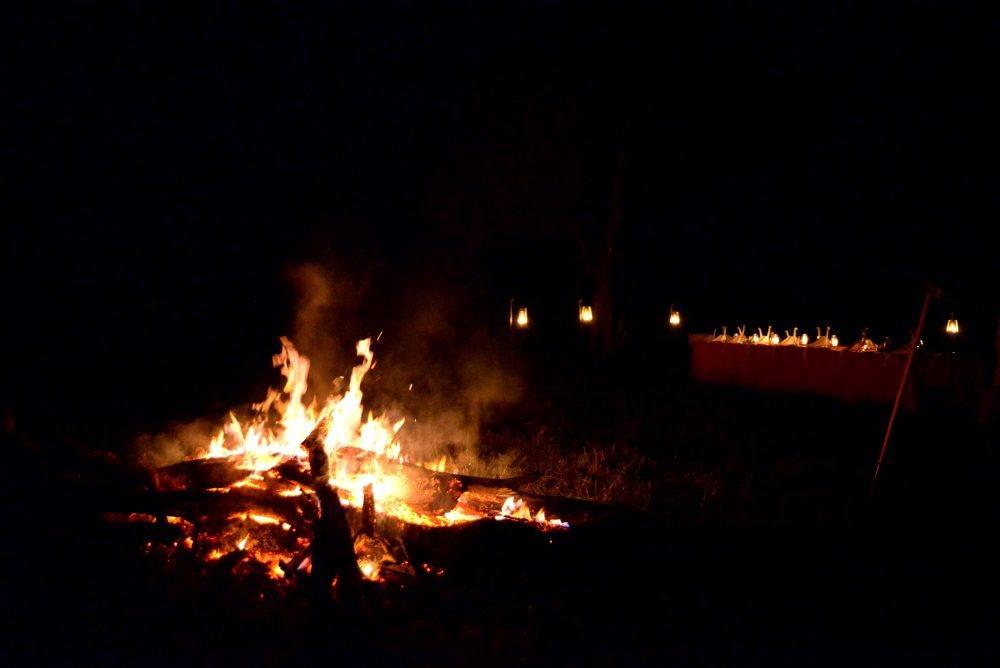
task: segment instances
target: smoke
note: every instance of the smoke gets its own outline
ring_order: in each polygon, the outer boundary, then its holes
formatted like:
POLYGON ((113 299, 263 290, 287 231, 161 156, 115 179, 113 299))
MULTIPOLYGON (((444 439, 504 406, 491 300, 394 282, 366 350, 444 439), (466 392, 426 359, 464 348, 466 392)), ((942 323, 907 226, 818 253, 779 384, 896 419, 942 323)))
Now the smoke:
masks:
MULTIPOLYGON (((446 451, 453 460, 475 461, 483 419, 494 407, 515 401, 521 394, 520 372, 504 342, 488 329, 486 319, 478 316, 474 297, 458 285, 427 278, 420 284, 396 274, 384 279, 379 287, 370 274, 359 276, 337 271, 333 262, 315 262, 292 265, 286 273, 297 294, 289 335, 296 348, 310 360, 308 401, 314 396, 322 402, 330 393, 343 389, 340 380, 359 362, 354 353, 357 340, 371 336, 377 362, 362 384, 365 409, 408 419, 400 434, 405 452, 416 461, 430 461, 446 451)), ((133 444, 135 457, 148 466, 159 466, 203 453, 225 418, 218 417, 171 425, 161 433, 140 435, 133 444)), ((275 376, 273 387, 280 387, 280 377, 275 376)))
POLYGON ((297 264, 287 272, 298 291, 292 340, 301 352, 311 359, 310 388, 324 397, 330 386, 325 381, 347 374, 358 361, 353 353, 356 340, 373 335, 376 363, 362 385, 366 409, 408 419, 401 433, 404 451, 416 460, 431 460, 446 450, 453 459, 475 457, 483 418, 496 407, 519 399, 522 386, 518 366, 502 338, 490 331, 473 294, 463 286, 429 270, 388 272, 377 278, 370 273, 359 278, 336 272, 336 262, 297 264), (413 273, 419 273, 422 279, 414 281, 413 273))
POLYGON ((354 342, 361 337, 356 317, 364 296, 364 287, 342 275, 338 275, 320 263, 302 263, 290 267, 287 272, 288 279, 296 289, 297 300, 291 333, 291 338, 296 347, 311 359, 310 386, 314 391, 322 391, 336 377, 344 373, 353 363, 354 342))
POLYGON ((483 419, 494 407, 515 401, 521 394, 520 374, 503 340, 491 335, 471 296, 458 286, 426 281, 422 284, 406 286, 397 299, 397 306, 375 353, 380 362, 370 386, 372 398, 376 403, 388 400, 410 419, 401 434, 405 450, 415 458, 432 459, 446 449, 452 458, 475 455, 483 419))
POLYGON ((166 465, 195 456, 204 452, 213 436, 220 430, 222 423, 206 418, 201 418, 188 422, 178 422, 170 424, 161 432, 155 434, 143 433, 132 442, 131 458, 141 464, 150 468, 154 468, 166 465))

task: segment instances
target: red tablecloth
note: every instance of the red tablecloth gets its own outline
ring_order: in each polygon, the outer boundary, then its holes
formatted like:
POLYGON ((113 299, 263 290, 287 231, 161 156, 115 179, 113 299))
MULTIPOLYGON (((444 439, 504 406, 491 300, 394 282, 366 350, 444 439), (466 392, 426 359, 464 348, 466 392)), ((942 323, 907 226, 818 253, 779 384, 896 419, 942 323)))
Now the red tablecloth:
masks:
MULTIPOLYGON (((734 385, 764 390, 819 394, 847 402, 891 403, 895 397, 906 360, 906 354, 890 353, 852 353, 843 348, 837 349, 784 346, 768 346, 719 343, 691 338, 691 374, 697 381, 734 385)), ((975 400, 981 389, 981 369, 951 355, 919 353, 911 370, 911 380, 904 398, 904 408, 915 409, 917 396, 923 391, 933 389, 948 392, 963 400, 975 400)))

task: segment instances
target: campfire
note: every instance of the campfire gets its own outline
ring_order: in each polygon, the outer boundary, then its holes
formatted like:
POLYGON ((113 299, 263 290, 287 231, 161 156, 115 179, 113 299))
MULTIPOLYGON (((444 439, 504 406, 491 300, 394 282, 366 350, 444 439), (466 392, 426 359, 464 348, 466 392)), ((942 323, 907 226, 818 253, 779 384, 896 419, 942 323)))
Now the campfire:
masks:
POLYGON ((482 521, 516 523, 544 532, 569 529, 570 522, 586 521, 590 515, 583 502, 534 495, 519 489, 537 479, 537 473, 501 480, 459 474, 443 455, 431 463, 412 461, 406 445, 406 419, 374 414, 363 406, 362 382, 375 363, 370 338, 358 342, 356 350, 360 363, 352 369, 346 390, 322 400, 308 399, 309 360, 287 339, 281 338, 282 350, 272 358, 285 380, 282 390, 269 390, 263 401, 253 405, 250 417, 241 420, 233 413, 197 457, 154 470, 152 492, 132 500, 132 512, 108 514, 112 520, 171 528, 175 539, 158 547, 170 557, 184 556, 237 573, 253 572, 282 583, 310 582, 325 589, 333 582, 349 591, 363 579, 378 582, 398 581, 437 570, 433 564, 411 562, 406 538, 417 532, 459 527, 482 521))

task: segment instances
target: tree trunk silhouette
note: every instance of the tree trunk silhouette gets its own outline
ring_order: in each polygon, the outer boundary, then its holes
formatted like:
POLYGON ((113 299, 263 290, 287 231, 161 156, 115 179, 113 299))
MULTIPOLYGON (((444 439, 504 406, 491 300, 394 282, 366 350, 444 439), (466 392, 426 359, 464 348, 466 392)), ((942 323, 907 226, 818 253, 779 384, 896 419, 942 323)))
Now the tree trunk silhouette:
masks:
POLYGON ((622 220, 623 210, 622 196, 624 172, 624 152, 619 150, 616 155, 610 211, 608 222, 598 255, 595 276, 595 310, 602 316, 597 319, 599 344, 604 353, 614 348, 616 331, 611 288, 611 280, 615 239, 622 220))

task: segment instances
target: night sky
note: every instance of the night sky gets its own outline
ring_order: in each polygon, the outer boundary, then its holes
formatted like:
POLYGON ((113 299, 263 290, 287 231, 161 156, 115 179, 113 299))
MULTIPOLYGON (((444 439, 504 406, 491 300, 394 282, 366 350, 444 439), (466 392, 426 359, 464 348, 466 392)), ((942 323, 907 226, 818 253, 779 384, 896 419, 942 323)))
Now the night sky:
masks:
POLYGON ((988 15, 935 3, 843 9, 838 2, 791 13, 788 8, 727 6, 707 10, 575 7, 556 3, 475 3, 475 11, 410 2, 353 10, 258 3, 253 7, 79 2, 12 19, 13 73, 5 88, 8 163, 14 172, 4 217, 5 355, 10 405, 107 401, 110 412, 138 412, 214 367, 224 370, 177 405, 193 413, 211 393, 236 394, 246 369, 263 369, 295 306, 286 272, 295 263, 315 260, 352 279, 365 299, 354 337, 385 327, 414 293, 455 293, 465 318, 502 325, 510 296, 536 304, 542 319, 593 296, 595 256, 609 219, 616 172, 622 183, 622 223, 615 240, 612 284, 615 307, 633 330, 659 322, 671 302, 681 303, 695 325, 831 322, 854 334, 866 325, 901 337, 916 318, 924 280, 943 286, 938 312, 956 311, 990 337, 997 310, 996 249, 985 239, 996 213, 992 63, 997 55, 988 15))

